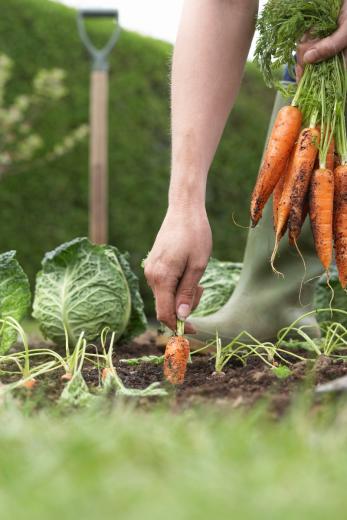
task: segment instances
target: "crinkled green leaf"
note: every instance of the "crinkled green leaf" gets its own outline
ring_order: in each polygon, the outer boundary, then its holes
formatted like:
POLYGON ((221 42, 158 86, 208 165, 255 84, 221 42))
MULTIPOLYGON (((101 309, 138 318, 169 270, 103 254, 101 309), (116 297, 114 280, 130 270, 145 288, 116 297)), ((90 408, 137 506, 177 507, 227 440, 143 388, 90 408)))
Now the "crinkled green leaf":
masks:
POLYGON ((125 387, 115 371, 109 370, 103 383, 103 393, 107 395, 114 394, 118 396, 131 397, 142 397, 167 396, 167 391, 163 388, 161 388, 160 383, 156 382, 143 389, 134 389, 125 387))
POLYGON ((156 365, 158 365, 163 364, 164 360, 164 355, 160 356, 154 355, 150 355, 146 356, 142 356, 137 358, 121 359, 118 361, 122 364, 130 366, 135 366, 139 365, 143 363, 150 363, 156 365))
MULTIPOLYGON (((4 319, 11 317, 19 322, 27 315, 31 300, 31 294, 28 279, 15 257, 17 252, 11 251, 0 255, 0 318, 4 319)), ((4 354, 17 339, 17 332, 9 325, 0 325, 0 354, 4 354)))
POLYGON ((136 389, 126 388, 118 389, 116 393, 118 396, 120 395, 128 397, 163 397, 168 395, 166 390, 160 386, 160 382, 155 382, 143 389, 136 389))
POLYGON ((116 248, 92 244, 87 238, 77 238, 46 254, 42 263, 42 269, 37 276, 33 315, 39 322, 42 331, 45 336, 56 342, 63 342, 66 330, 72 344, 76 343, 82 331, 87 341, 91 341, 97 338, 105 327, 116 333, 117 338, 123 335, 129 328, 132 310, 132 290, 128 284, 127 278, 123 270, 124 260, 120 263, 116 248))
POLYGON ((286 379, 292 375, 292 372, 288 366, 284 365, 279 365, 281 366, 274 367, 272 368, 272 372, 275 374, 278 379, 286 379))
POLYGON ((128 325, 123 335, 126 339, 130 339, 143 333, 147 327, 147 320, 144 311, 144 305, 140 294, 138 278, 131 269, 129 259, 129 253, 122 253, 114 246, 110 246, 110 248, 116 255, 123 270, 123 272, 127 280, 131 296, 131 313, 128 325))
POLYGON ((200 282, 204 289, 199 305, 193 313, 192 316, 206 316, 218 311, 228 300, 232 294, 239 280, 243 264, 230 262, 220 261, 212 257, 200 282))
POLYGON ((97 397, 90 393, 87 385, 80 371, 76 373, 72 378, 66 385, 59 399, 59 404, 68 407, 82 407, 90 405, 97 397))

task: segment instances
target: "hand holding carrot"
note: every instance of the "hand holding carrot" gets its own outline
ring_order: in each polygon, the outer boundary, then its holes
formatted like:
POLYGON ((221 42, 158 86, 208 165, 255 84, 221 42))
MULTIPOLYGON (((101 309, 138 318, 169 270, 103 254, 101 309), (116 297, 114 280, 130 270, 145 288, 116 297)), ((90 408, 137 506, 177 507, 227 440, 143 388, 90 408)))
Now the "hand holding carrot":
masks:
MULTIPOLYGON (((154 293, 156 304, 157 319, 175 331, 177 318, 186 319, 199 302, 203 290, 198 284, 208 262, 212 245, 212 238, 211 231, 205 210, 193 204, 190 208, 180 208, 176 205, 170 206, 152 249, 145 263, 145 276, 154 293)), ((195 333, 194 328, 187 322, 185 332, 190 333, 195 333)))
POLYGON ((347 0, 344 0, 339 19, 339 28, 332 35, 322 39, 311 39, 307 33, 298 45, 297 52, 297 61, 296 72, 297 80, 300 80, 301 76, 302 76, 305 64, 317 63, 327 59, 336 55, 343 50, 347 59, 347 0))

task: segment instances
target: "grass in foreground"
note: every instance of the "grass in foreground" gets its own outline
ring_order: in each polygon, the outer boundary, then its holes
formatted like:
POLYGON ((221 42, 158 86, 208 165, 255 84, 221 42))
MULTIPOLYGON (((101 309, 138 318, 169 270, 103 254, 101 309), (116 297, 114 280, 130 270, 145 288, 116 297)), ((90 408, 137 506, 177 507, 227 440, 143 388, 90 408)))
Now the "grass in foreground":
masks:
POLYGON ((63 417, 44 413, 32 416, 13 404, 0 409, 0 517, 22 519, 91 518, 154 519, 188 519, 235 518, 240 519, 299 518, 310 519, 343 518, 347 505, 346 489, 347 475, 347 403, 340 403, 338 412, 331 405, 309 413, 307 407, 299 403, 282 421, 273 422, 259 409, 247 415, 234 410, 226 411, 191 410, 176 416, 161 408, 148 413, 137 411, 120 404, 107 413, 91 410, 63 417))

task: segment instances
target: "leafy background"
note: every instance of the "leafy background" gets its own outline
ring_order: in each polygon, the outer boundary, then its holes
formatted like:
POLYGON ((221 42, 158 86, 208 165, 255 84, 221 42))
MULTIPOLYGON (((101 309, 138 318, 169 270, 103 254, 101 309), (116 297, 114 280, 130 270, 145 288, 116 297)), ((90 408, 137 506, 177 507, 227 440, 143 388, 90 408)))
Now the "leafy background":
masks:
MULTIPOLYGON (((172 48, 169 44, 124 31, 111 59, 110 94, 110 243, 130 252, 132 265, 141 278, 141 284, 148 311, 152 300, 141 273, 140 262, 150 248, 165 212, 169 174, 170 151, 168 77, 172 48)), ((0 51, 9 55, 15 62, 14 78, 8 90, 9 100, 20 93, 30 91, 30 83, 37 69, 59 67, 66 69, 69 94, 44 116, 39 125, 39 131, 46 136, 47 150, 71 130, 88 119, 89 88, 89 59, 78 37, 74 11, 47 0, 0 0, 0 51)), ((87 210, 88 194, 88 141, 51 165, 37 167, 2 180, 0 190, 0 211, 1 217, 0 252, 16 248, 20 260, 32 283, 44 252, 67 240, 87 234, 88 226, 87 210)), ((253 64, 248 64, 240 95, 228 124, 211 172, 208 190, 208 210, 214 235, 214 256, 235 261, 241 260, 247 232, 232 224, 233 212, 240 223, 248 224, 247 206, 261 154, 274 93, 265 87, 253 64)), ((109 27, 106 22, 97 22, 89 29, 99 43, 107 37, 109 27)))

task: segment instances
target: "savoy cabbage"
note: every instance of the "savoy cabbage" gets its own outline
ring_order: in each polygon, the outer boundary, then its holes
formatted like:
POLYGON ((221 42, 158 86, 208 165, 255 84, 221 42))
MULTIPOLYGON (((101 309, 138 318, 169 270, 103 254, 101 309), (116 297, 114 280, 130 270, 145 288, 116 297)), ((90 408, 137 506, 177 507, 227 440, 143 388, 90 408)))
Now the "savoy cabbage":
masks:
MULTIPOLYGON (((28 279, 26 275, 16 259, 16 251, 10 251, 0 254, 0 319, 5 320, 10 317, 19 322, 25 317, 29 310, 31 299, 30 289, 28 279)), ((17 332, 14 327, 5 322, 0 322, 0 354, 4 354, 17 339, 17 332)))
POLYGON ((33 307, 33 315, 38 321, 44 336, 58 343, 64 342, 65 332, 73 345, 83 331, 87 341, 95 340, 106 326, 116 333, 116 337, 134 337, 146 329, 146 320, 143 310, 143 303, 139 292, 137 279, 130 269, 127 254, 122 254, 114 246, 94 245, 86 238, 77 238, 46 254, 42 262, 42 270, 37 274, 35 295, 33 307))

